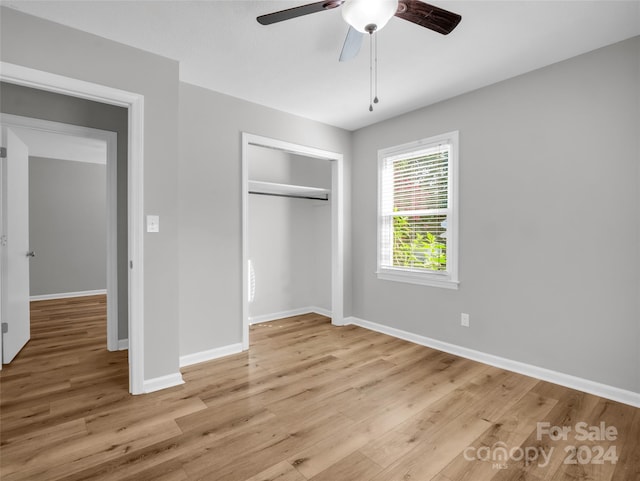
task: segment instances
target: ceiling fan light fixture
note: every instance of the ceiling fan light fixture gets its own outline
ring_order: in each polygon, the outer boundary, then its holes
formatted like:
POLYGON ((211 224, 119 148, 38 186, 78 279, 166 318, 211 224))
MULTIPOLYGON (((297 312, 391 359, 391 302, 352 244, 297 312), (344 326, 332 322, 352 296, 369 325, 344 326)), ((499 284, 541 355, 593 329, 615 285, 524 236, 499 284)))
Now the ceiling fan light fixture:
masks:
POLYGON ((344 20, 355 29, 363 33, 372 33, 383 28, 398 9, 398 0, 346 0, 342 7, 342 15, 344 20))

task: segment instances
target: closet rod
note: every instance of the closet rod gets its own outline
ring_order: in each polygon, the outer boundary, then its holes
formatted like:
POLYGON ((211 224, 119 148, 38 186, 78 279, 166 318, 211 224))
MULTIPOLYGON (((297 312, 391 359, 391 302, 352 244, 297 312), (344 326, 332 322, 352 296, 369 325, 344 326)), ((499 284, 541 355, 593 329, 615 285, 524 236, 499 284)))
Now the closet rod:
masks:
POLYGON ((250 194, 270 196, 283 197, 291 198, 306 199, 312 200, 329 201, 328 196, 324 197, 325 198, 320 197, 302 196, 301 195, 287 194, 272 193, 252 191, 247 192, 250 194))

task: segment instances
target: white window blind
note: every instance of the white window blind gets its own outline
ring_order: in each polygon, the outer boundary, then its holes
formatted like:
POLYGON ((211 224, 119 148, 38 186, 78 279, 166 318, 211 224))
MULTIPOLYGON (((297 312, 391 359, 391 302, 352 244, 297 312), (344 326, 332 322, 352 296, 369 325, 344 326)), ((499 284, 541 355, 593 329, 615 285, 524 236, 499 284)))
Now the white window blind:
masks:
POLYGON ((380 277, 426 284, 453 283, 444 287, 455 287, 457 283, 456 261, 455 214, 455 164, 457 144, 457 131, 450 134, 380 151, 379 257, 378 262, 378 273, 380 277))

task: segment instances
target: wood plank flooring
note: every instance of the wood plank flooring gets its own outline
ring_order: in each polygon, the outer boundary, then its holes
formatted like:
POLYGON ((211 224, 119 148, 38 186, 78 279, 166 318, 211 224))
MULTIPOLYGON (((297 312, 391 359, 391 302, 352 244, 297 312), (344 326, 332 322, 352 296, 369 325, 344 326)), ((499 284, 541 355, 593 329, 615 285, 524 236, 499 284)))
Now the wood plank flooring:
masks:
POLYGON ((183 369, 185 385, 142 396, 129 396, 127 352, 106 352, 104 296, 32 302, 32 340, 0 374, 0 478, 4 480, 71 480, 360 481, 542 481, 547 480, 640 481, 640 409, 505 371, 355 327, 332 327, 328 319, 318 315, 305 315, 252 326, 251 351, 183 369), (580 424, 617 429, 616 439, 580 439, 580 424), (566 439, 554 435, 569 427, 566 439))

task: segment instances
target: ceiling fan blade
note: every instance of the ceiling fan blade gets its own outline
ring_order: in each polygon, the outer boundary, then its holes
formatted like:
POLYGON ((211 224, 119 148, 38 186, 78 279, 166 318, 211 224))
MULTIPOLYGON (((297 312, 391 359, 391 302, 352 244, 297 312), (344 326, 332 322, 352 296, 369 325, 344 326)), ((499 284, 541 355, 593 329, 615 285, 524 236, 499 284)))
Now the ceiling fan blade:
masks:
POLYGON ((327 10, 338 7, 345 1, 343 0, 327 0, 292 8, 263 15, 257 17, 258 22, 263 25, 268 25, 302 16, 327 10))
POLYGON ((418 0, 400 0, 398 6, 398 10, 395 15, 398 17, 445 35, 449 34, 458 24, 461 20, 461 16, 457 14, 426 3, 418 0))
POLYGON ((356 57, 360 50, 364 36, 365 35, 354 28, 350 26, 346 36, 340 56, 339 61, 342 62, 350 60, 356 57))

